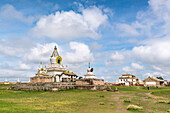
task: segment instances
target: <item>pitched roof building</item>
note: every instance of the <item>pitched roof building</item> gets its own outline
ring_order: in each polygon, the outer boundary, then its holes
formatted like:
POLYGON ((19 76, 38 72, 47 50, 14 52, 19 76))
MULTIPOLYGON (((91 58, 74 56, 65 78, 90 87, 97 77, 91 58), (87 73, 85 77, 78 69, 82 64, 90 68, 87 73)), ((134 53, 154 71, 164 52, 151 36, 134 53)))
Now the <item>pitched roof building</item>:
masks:
POLYGON ((134 75, 130 74, 122 74, 121 78, 120 76, 119 78, 119 82, 120 84, 124 84, 128 86, 130 85, 134 85, 139 83, 139 79, 134 75))
POLYGON ((164 84, 164 80, 158 79, 159 78, 149 76, 149 77, 143 80, 144 84, 144 86, 163 86, 164 84))

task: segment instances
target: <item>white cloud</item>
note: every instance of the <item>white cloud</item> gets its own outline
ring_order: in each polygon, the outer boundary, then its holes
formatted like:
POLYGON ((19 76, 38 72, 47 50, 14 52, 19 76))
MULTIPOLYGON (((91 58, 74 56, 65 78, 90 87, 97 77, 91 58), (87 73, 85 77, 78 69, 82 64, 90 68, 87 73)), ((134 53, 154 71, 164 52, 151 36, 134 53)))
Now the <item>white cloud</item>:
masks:
POLYGON ((20 37, 22 38, 4 38, 0 39, 0 44, 1 42, 0 47, 0 53, 2 53, 4 55, 15 56, 19 56, 24 53, 27 52, 30 47, 34 45, 34 42, 33 42, 29 39, 25 37, 20 37))
POLYGON ((19 65, 18 69, 24 70, 28 70, 31 69, 31 66, 27 64, 23 63, 20 61, 18 65, 19 65))
POLYGON ((91 50, 98 50, 102 48, 103 46, 97 43, 98 42, 93 42, 93 44, 92 42, 90 46, 91 50))
POLYGON ((29 52, 24 55, 22 60, 27 63, 37 63, 41 62, 41 61, 46 63, 50 61, 49 60, 55 46, 57 46, 58 50, 58 51, 62 51, 63 50, 59 47, 58 46, 56 43, 48 43, 43 45, 41 44, 37 44, 36 47, 31 48, 30 52, 29 52))
POLYGON ((128 72, 133 72, 133 70, 128 66, 124 67, 121 69, 125 72, 130 73, 128 72))
POLYGON ((110 58, 112 60, 116 61, 120 61, 124 60, 124 56, 120 53, 118 52, 116 52, 112 54, 110 58))
POLYGON ((97 32, 100 26, 104 24, 107 20, 107 15, 104 14, 101 9, 97 8, 96 6, 85 9, 83 9, 81 13, 77 13, 73 11, 64 11, 60 12, 58 11, 54 14, 53 14, 39 18, 41 19, 36 23, 36 25, 32 30, 33 35, 37 36, 38 37, 48 37, 58 39, 66 39, 66 40, 78 38, 82 37, 86 37, 97 38, 101 35, 97 33, 97 32))
POLYGON ((153 40, 151 44, 147 44, 142 46, 137 46, 132 49, 132 54, 133 52, 135 56, 143 61, 144 63, 156 65, 165 65, 163 66, 167 65, 170 66, 170 51, 169 53, 170 49, 170 41, 166 40, 162 40, 160 39, 159 41, 155 41, 155 43, 153 40))
POLYGON ((170 29, 170 7, 170 0, 149 0, 148 2, 149 6, 147 10, 138 12, 136 17, 136 21, 133 22, 129 24, 125 23, 117 23, 116 30, 118 34, 119 35, 124 37, 141 36, 145 36, 155 38, 155 37, 159 37, 165 35, 170 35, 170 33, 168 29, 170 29))
POLYGON ((136 63, 131 63, 131 66, 127 66, 122 68, 123 71, 129 73, 133 72, 134 73, 138 72, 139 74, 139 71, 143 70, 144 68, 145 67, 136 63))
POLYGON ((138 36, 139 34, 135 27, 131 25, 120 23, 116 25, 116 27, 118 34, 117 32, 118 35, 123 37, 126 36, 138 36))
POLYGON ((152 76, 157 77, 161 76, 164 77, 168 75, 158 72, 154 72, 152 73, 145 73, 144 76, 152 76))
POLYGON ((6 6, 5 4, 2 8, 1 6, 0 13, 0 18, 2 19, 9 20, 7 21, 11 20, 14 21, 12 20, 17 20, 21 22, 30 23, 32 23, 34 21, 34 17, 28 16, 30 17, 25 17, 22 12, 16 10, 12 5, 8 4, 6 6))
POLYGON ((93 54, 91 53, 89 48, 86 44, 78 42, 70 42, 70 49, 74 51, 72 52, 67 52, 65 56, 65 58, 66 62, 71 64, 76 63, 74 64, 78 63, 80 64, 83 63, 88 63, 88 62, 93 60, 93 54))
POLYGON ((132 63, 131 65, 133 69, 140 70, 144 69, 144 66, 140 65, 136 63, 132 63))

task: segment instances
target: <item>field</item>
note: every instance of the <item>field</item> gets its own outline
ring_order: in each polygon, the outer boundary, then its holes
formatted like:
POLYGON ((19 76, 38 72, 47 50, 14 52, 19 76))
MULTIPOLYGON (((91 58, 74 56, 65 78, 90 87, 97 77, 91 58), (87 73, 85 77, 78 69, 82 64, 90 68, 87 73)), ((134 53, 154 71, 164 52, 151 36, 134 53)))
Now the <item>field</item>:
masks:
POLYGON ((170 87, 154 88, 150 88, 149 92, 146 88, 142 87, 135 87, 137 86, 129 87, 121 86, 117 87, 119 91, 118 92, 100 91, 78 90, 73 89, 69 90, 55 92, 45 91, 35 91, 13 90, 8 90, 9 85, 0 85, 0 113, 21 113, 39 113, 37 112, 46 113, 50 112, 65 113, 119 113, 129 113, 133 112, 146 113, 163 113, 170 112, 170 87), (136 105, 140 107, 142 107, 142 109, 133 109, 127 110, 127 106, 131 104, 136 105))

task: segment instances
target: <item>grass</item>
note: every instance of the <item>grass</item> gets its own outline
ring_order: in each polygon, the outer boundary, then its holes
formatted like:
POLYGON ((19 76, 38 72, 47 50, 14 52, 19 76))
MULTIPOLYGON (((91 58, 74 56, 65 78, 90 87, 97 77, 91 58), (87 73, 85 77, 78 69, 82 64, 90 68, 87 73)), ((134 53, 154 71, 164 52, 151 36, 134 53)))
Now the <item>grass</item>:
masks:
MULTIPOLYGON (((168 88, 157 88, 151 87, 149 91, 146 88, 142 87, 137 87, 115 86, 117 87, 119 91, 118 92, 100 91, 79 90, 75 89, 71 89, 63 91, 53 92, 49 91, 25 90, 8 90, 8 89, 10 85, 0 85, 0 113, 11 113, 9 112, 18 113, 26 113, 24 112, 31 113, 50 113, 48 112, 57 113, 106 113, 122 113, 124 112, 128 113, 133 112, 141 112, 140 110, 127 110, 127 108, 130 102, 130 104, 139 106, 143 108, 142 112, 155 112, 163 113, 168 112, 170 106, 169 101, 170 103, 170 98, 168 92, 170 91, 170 87, 168 88), (159 101, 162 101, 166 103, 159 103, 159 101), (161 97, 162 98, 157 98, 157 97, 161 97)), ((111 88, 114 89, 114 87, 111 88)))
POLYGON ((130 103, 132 101, 128 100, 124 100, 125 103, 130 103))
POLYGON ((129 106, 128 104, 127 110, 133 110, 138 111, 143 110, 143 107, 142 107, 135 105, 130 104, 129 106))

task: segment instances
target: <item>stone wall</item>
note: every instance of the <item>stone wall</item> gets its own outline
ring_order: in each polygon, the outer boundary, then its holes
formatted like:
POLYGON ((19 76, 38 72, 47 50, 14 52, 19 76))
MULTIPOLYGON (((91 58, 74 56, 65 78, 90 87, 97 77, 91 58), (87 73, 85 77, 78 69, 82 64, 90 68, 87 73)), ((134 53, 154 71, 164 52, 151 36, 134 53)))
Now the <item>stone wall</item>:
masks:
POLYGON ((14 86, 11 86, 11 89, 17 89, 32 90, 45 90, 56 91, 70 89, 81 89, 96 90, 100 90, 109 89, 110 87, 111 86, 103 85, 76 85, 76 83, 74 82, 58 82, 60 83, 54 82, 50 82, 52 83, 18 83, 14 86))
POLYGON ((46 77, 48 76, 34 76, 36 77, 31 77, 30 79, 30 83, 34 83, 47 82, 52 82, 52 77, 48 77, 50 76, 46 77))
POLYGON ((102 79, 79 79, 81 80, 76 80, 76 85, 104 85, 104 80, 102 79))
POLYGON ((104 80, 98 79, 97 80, 93 80, 93 84, 96 85, 104 85, 104 80))

